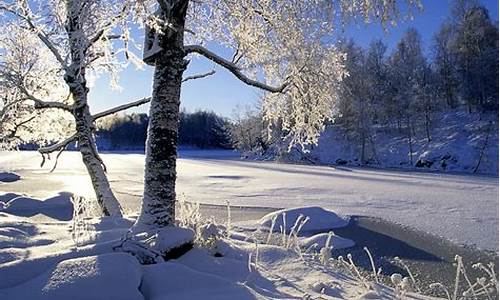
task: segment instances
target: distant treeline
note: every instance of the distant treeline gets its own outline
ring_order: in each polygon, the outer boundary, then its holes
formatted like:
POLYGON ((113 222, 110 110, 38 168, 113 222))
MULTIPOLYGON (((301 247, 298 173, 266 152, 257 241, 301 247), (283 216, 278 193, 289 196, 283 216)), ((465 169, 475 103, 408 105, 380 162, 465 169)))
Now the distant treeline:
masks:
MULTIPOLYGON (((229 125, 228 120, 212 112, 204 111, 197 111, 193 113, 183 111, 180 113, 179 132, 179 145, 196 147, 204 149, 211 148, 231 148, 231 144, 226 129, 229 125)), ((144 113, 134 114, 117 114, 104 119, 97 124, 98 128, 97 133, 97 142, 100 150, 131 150, 144 149, 147 133, 149 117, 144 113)))

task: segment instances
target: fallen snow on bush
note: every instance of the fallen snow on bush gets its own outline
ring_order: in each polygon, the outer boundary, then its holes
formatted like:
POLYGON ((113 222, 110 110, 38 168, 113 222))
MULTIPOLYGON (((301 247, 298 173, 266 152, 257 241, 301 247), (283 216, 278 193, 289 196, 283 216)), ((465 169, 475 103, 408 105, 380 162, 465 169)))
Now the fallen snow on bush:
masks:
POLYGON ((339 228, 347 226, 348 222, 347 220, 339 216, 334 212, 318 207, 301 207, 297 208, 292 208, 275 211, 261 218, 260 223, 261 227, 268 230, 272 228, 273 231, 280 231, 280 228, 284 228, 287 234, 291 231, 300 215, 306 218, 309 218, 307 222, 302 226, 301 232, 315 232, 339 228), (274 218, 275 222, 274 226, 271 226, 274 218))
MULTIPOLYGON (((326 244, 329 234, 330 233, 321 233, 308 237, 302 238, 299 242, 301 247, 306 248, 304 249, 315 248, 319 249, 326 244), (316 247, 313 245, 317 245, 316 247)), ((333 234, 330 241, 330 246, 334 249, 341 249, 353 247, 355 244, 355 242, 349 239, 344 238, 337 235, 333 234)))

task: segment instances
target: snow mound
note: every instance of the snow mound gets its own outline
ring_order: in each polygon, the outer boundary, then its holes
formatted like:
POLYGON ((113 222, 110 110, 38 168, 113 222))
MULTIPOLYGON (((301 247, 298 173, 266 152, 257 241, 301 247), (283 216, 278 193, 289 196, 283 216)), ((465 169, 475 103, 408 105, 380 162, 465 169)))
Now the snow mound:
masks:
POLYGON ((0 212, 4 212, 10 214, 18 216, 29 217, 39 214, 43 214, 51 218, 68 221, 72 219, 73 213, 73 205, 71 201, 72 193, 66 192, 60 192, 58 195, 42 200, 37 199, 20 195, 15 196, 11 193, 0 196, 0 199, 6 198, 6 201, 0 201, 0 212))
POLYGON ((302 215, 305 217, 309 217, 309 219, 302 228, 300 232, 308 232, 328 230, 344 227, 348 225, 348 221, 342 218, 332 211, 326 210, 320 207, 298 207, 300 208, 295 208, 279 210, 268 214, 261 218, 259 222, 262 227, 269 230, 272 224, 272 220, 275 218, 276 222, 273 228, 273 231, 280 231, 280 226, 285 227, 286 232, 289 232, 293 228, 298 217, 302 215), (285 214, 285 226, 283 226, 283 214, 285 214))
MULTIPOLYGON (((317 248, 319 249, 325 245, 329 234, 327 233, 321 233, 305 238, 301 238, 299 241, 300 246, 307 249, 308 248, 313 247, 314 244, 317 244, 317 248)), ((331 238, 330 242, 330 246, 334 249, 341 249, 353 247, 355 244, 355 242, 349 239, 344 238, 334 234, 331 238)))
POLYGON ((141 291, 147 300, 166 300, 168 299, 185 300, 197 299, 214 300, 253 299, 257 298, 253 291, 244 285, 213 274, 197 271, 179 263, 171 262, 166 263, 146 266, 141 287, 141 291))
POLYGON ((188 228, 178 227, 174 227, 172 226, 163 228, 157 233, 157 237, 153 248, 158 251, 165 253, 169 251, 187 244, 193 243, 195 235, 194 231, 188 228))
POLYGON ((128 254, 122 253, 112 253, 100 255, 66 260, 59 263, 51 269, 29 281, 23 284, 10 289, 0 290, 0 298, 7 299, 54 300, 52 299, 91 300, 105 299, 108 300, 139 300, 144 299, 139 290, 142 275, 140 265, 134 257, 128 254))

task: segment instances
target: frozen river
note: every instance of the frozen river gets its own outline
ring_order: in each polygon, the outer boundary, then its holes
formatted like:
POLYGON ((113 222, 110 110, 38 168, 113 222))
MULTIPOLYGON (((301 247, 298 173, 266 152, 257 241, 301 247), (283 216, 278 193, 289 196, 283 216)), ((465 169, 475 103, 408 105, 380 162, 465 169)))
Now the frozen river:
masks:
MULTIPOLYGON (((197 201, 203 204, 226 205, 227 200, 233 206, 280 208, 302 206, 319 206, 333 210, 340 214, 377 217, 441 236, 458 243, 476 246, 483 249, 498 250, 498 178, 492 177, 353 168, 336 168, 325 166, 308 166, 239 160, 233 153, 225 151, 184 151, 178 161, 178 195, 189 201, 197 201)), ((53 164, 50 160, 44 168, 40 169, 41 156, 35 152, 0 152, 0 171, 11 171, 21 176, 22 180, 10 183, 0 183, 0 192, 26 193, 41 198, 50 196, 60 191, 68 191, 86 195, 92 195, 91 187, 78 152, 66 152, 62 154, 57 169, 52 173, 48 173, 53 164)), ((130 212, 138 211, 143 185, 144 155, 129 153, 110 153, 101 155, 107 166, 113 189, 125 208, 130 212)))

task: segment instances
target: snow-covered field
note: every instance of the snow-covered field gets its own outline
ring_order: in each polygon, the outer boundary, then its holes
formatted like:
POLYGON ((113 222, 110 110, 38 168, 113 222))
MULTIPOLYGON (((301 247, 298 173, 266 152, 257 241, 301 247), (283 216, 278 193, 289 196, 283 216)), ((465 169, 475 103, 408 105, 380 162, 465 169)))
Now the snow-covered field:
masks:
MULTIPOLYGON (((141 195, 144 158, 143 154, 121 153, 103 155, 114 190, 132 217, 120 219, 106 218, 74 219, 70 192, 91 198, 92 190, 77 152, 67 152, 63 154, 55 171, 49 174, 50 163, 43 169, 39 169, 40 157, 34 152, 0 152, 0 279, 0 299, 254 299, 401 299, 428 299, 415 293, 419 288, 409 279, 394 275, 380 285, 374 274, 356 270, 349 257, 342 260, 331 260, 331 249, 352 248, 354 241, 327 232, 346 225, 348 215, 377 216, 454 240, 492 250, 498 250, 498 178, 356 169, 321 167, 242 161, 237 158, 239 154, 226 151, 183 151, 178 162, 178 191, 184 200, 226 206, 226 201, 235 206, 287 208, 267 215, 260 220, 241 222, 234 218, 230 226, 218 225, 197 219, 196 206, 182 205, 179 213, 184 239, 192 228, 196 233, 195 248, 177 259, 153 265, 142 265, 126 252, 122 239, 134 221, 133 214, 137 212, 141 195), (301 230, 318 234, 296 235, 301 230)), ((180 234, 168 233, 169 238, 180 234)), ((494 286, 494 281, 485 283, 494 286)))
MULTIPOLYGON (((178 162, 178 194, 187 200, 226 206, 226 200, 232 205, 242 206, 284 208, 304 206, 319 206, 336 212, 341 215, 361 215, 378 217, 422 230, 460 243, 498 251, 498 178, 494 177, 365 169, 357 168, 335 168, 324 166, 309 166, 246 161, 239 160, 236 153, 225 151, 184 151, 178 162)), ((85 195, 93 194, 78 152, 66 152, 61 156, 57 169, 50 174, 51 162, 43 169, 39 169, 40 157, 36 152, 1 152, 0 157, 0 170, 11 171, 21 176, 22 180, 0 185, 0 192, 26 193, 38 198, 48 198, 62 190, 85 195)), ((108 169, 113 188, 128 211, 133 212, 138 210, 142 189, 144 155, 140 154, 102 154, 108 169)))

